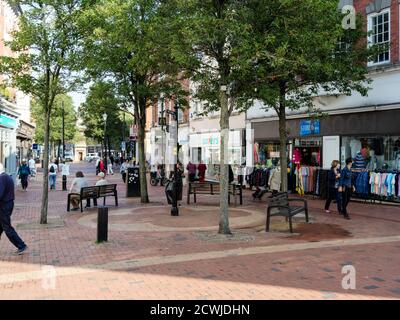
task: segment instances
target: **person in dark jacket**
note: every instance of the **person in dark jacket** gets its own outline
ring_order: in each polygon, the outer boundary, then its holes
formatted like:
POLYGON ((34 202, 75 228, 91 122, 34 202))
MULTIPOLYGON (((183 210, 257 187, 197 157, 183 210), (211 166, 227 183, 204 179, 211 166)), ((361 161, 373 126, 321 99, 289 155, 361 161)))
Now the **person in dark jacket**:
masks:
POLYGON ((19 167, 17 175, 21 181, 21 184, 23 191, 27 191, 28 183, 28 178, 31 174, 31 171, 28 165, 27 164, 26 160, 23 160, 21 165, 19 167))
POLYGON ((2 163, 0 163, 0 240, 3 232, 4 232, 10 241, 14 246, 18 248, 17 254, 22 254, 27 250, 27 246, 19 236, 11 224, 11 216, 13 211, 14 205, 15 194, 14 193, 14 183, 12 178, 4 172, 4 168, 2 163))
POLYGON ((234 175, 233 170, 231 165, 229 163, 229 184, 233 182, 234 180, 234 175))
POLYGON ((339 214, 341 210, 341 206, 340 201, 338 196, 338 192, 340 173, 340 164, 338 160, 334 160, 331 165, 331 169, 328 174, 328 197, 325 204, 325 209, 326 213, 330 213, 330 205, 333 199, 337 199, 337 205, 339 214))
POLYGON ((341 208, 340 213, 343 214, 344 218, 350 220, 350 217, 347 211, 347 207, 350 200, 351 194, 353 192, 355 192, 355 188, 353 183, 352 174, 351 167, 352 169, 353 162, 352 158, 348 158, 346 161, 346 167, 342 170, 341 175, 339 181, 339 185, 338 192, 340 193, 341 197, 341 208))

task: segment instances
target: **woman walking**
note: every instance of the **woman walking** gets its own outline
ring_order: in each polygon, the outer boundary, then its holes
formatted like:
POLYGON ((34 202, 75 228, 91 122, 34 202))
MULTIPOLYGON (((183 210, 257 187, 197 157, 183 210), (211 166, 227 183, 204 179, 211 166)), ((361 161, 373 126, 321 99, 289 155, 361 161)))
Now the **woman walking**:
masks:
POLYGON ((325 204, 325 211, 326 213, 330 213, 330 205, 333 199, 336 199, 337 203, 337 207, 340 214, 341 208, 340 197, 338 197, 339 180, 340 176, 340 164, 338 160, 334 160, 331 165, 331 169, 328 174, 328 197, 325 204))

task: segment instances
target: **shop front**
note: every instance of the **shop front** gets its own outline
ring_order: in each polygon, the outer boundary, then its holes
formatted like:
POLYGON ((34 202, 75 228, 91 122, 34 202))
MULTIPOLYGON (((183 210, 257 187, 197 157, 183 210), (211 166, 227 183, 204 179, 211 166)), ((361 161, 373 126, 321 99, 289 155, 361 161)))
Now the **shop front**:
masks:
POLYGON ((13 176, 14 180, 16 176, 17 165, 16 134, 17 125, 18 127, 17 115, 11 111, 0 109, 0 162, 4 164, 5 172, 13 176))
MULTIPOLYGON (((202 160, 208 167, 207 172, 209 176, 215 176, 219 174, 220 156, 220 141, 221 137, 220 132, 217 131, 213 132, 206 132, 191 134, 189 135, 190 155, 190 161, 195 164, 199 164, 202 160)), ((245 143, 244 130, 231 130, 229 133, 229 139, 228 150, 227 163, 232 165, 235 168, 241 166, 245 161, 245 143)))
MULTIPOLYGON (((381 189, 392 189, 389 184, 399 190, 400 150, 400 109, 374 111, 329 115, 319 119, 287 119, 288 139, 287 150, 289 160, 298 167, 299 174, 307 177, 308 181, 303 180, 305 192, 320 192, 315 188, 316 180, 315 176, 319 170, 328 170, 333 160, 339 160, 343 167, 347 158, 351 157, 354 161, 353 168, 355 172, 362 171, 371 176, 374 172, 382 174, 378 183, 385 186, 381 189), (391 181, 382 181, 384 177, 389 180, 389 174, 393 175, 391 181), (313 183, 315 187, 308 187, 313 183)), ((278 121, 253 122, 255 154, 254 165, 268 165, 279 157, 275 154, 279 148, 279 130, 278 121)), ((399 191, 394 191, 390 194, 400 197, 399 191)), ((365 186, 365 192, 370 189, 365 186)), ((386 195, 387 191, 382 192, 386 195)))

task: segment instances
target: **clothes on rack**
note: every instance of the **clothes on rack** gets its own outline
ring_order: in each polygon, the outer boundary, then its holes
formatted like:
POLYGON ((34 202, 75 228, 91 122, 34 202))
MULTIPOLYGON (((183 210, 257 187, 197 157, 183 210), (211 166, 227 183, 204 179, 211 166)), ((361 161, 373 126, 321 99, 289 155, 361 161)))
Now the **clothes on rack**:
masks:
POLYGON ((300 186, 302 190, 301 192, 307 193, 311 193, 314 192, 315 188, 315 183, 314 178, 316 175, 317 171, 317 167, 305 166, 297 166, 295 173, 296 175, 296 191, 300 186))

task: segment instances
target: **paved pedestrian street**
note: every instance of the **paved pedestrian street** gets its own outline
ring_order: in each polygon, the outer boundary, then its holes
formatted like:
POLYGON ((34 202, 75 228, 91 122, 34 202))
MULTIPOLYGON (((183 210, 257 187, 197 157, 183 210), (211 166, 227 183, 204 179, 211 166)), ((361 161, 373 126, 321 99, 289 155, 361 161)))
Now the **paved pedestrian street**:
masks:
MULTIPOLYGON (((399 206, 352 202, 349 206, 352 220, 346 220, 334 212, 326 214, 323 209, 323 200, 307 197, 310 208, 310 224, 306 224, 303 217, 296 218, 293 235, 289 233, 288 223, 279 217, 272 218, 271 232, 265 233, 266 196, 260 201, 253 201, 249 190, 244 190, 244 206, 230 206, 231 237, 217 234, 219 196, 198 196, 197 204, 186 205, 186 195, 180 205, 180 217, 171 217, 163 187, 149 187, 151 203, 142 206, 139 198, 126 198, 120 174, 106 178, 113 183, 118 183, 120 205, 116 209, 112 198, 106 199, 109 210, 109 242, 96 244, 97 208, 66 213, 67 192, 61 191, 61 178, 57 183, 57 189, 49 193, 49 223, 45 226, 39 225, 41 190, 41 174, 31 182, 27 192, 16 190, 16 205, 13 215, 13 224, 30 249, 22 256, 14 255, 15 249, 3 235, 0 244, 0 299, 227 299, 231 300, 260 299, 400 299, 400 210, 399 206), (349 269, 355 271, 355 289, 346 286, 349 269)), ((96 181, 94 165, 71 164, 72 173, 82 169, 92 184, 96 181)))

